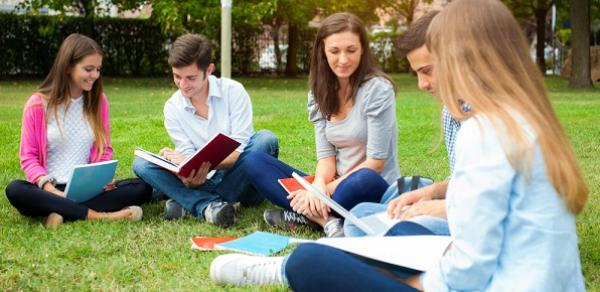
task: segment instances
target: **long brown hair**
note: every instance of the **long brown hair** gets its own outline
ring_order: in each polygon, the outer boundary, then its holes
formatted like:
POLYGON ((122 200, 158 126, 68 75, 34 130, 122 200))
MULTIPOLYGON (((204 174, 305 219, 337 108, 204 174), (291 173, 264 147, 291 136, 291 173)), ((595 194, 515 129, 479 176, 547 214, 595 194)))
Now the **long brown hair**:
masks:
POLYGON ((457 0, 448 5, 433 21, 428 32, 427 45, 434 58, 434 70, 440 97, 452 115, 459 119, 466 119, 474 115, 484 116, 493 123, 504 150, 512 166, 527 178, 529 177, 534 148, 533 141, 528 139, 516 116, 520 116, 532 129, 541 148, 549 178, 556 190, 565 201, 569 210, 576 214, 582 210, 587 200, 588 190, 571 147, 548 98, 541 74, 529 56, 527 44, 523 32, 507 7, 498 0, 457 0), (472 111, 467 113, 461 111, 459 98, 471 106, 472 111))
MULTIPOLYGON (((44 95, 48 102, 47 112, 53 114, 58 124, 58 107, 63 106, 68 107, 71 100, 70 92, 71 86, 70 70, 84 58, 90 55, 97 54, 102 55, 102 49, 94 40, 81 34, 73 33, 66 38, 62 43, 57 54, 50 72, 37 90, 44 95)), ((100 156, 103 152, 108 140, 102 121, 100 110, 100 104, 103 91, 101 74, 93 85, 91 91, 83 91, 84 105, 84 113, 94 134, 96 147, 100 156)))
POLYGON ((333 34, 349 31, 359 36, 362 52, 360 63, 356 70, 350 77, 349 81, 351 88, 346 98, 354 103, 355 96, 361 84, 366 81, 374 77, 379 76, 386 78, 394 85, 393 81, 377 67, 370 50, 368 37, 364 25, 358 17, 350 13, 343 12, 333 14, 327 17, 321 24, 317 32, 312 51, 311 56, 309 78, 309 86, 317 105, 323 116, 328 119, 339 112, 341 105, 337 93, 340 87, 337 77, 329 66, 325 52, 324 43, 324 39, 333 34))

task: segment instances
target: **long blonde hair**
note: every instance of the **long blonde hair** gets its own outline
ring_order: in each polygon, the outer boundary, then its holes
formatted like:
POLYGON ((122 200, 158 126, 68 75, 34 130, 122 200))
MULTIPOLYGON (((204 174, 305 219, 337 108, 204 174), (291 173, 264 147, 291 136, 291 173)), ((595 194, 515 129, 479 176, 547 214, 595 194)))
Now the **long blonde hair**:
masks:
POLYGON ((521 116, 534 132, 542 152, 549 178, 556 190, 565 201, 568 209, 577 215, 583 208, 587 200, 588 190, 571 147, 548 98, 541 74, 531 59, 523 32, 507 7, 498 0, 458 0, 452 2, 435 17, 428 30, 427 45, 434 58, 434 69, 440 98, 454 117, 462 121, 474 115, 481 115, 489 119, 496 129, 504 150, 512 166, 524 176, 528 178, 533 154, 533 145, 515 117, 521 116), (461 101, 468 103, 473 108, 471 112, 461 112, 461 101))
MULTIPOLYGON (((84 35, 73 33, 66 38, 62 43, 56 56, 52 67, 49 73, 40 86, 38 90, 48 101, 48 113, 53 114, 58 123, 57 113, 59 106, 64 106, 68 107, 70 102, 70 80, 69 71, 84 58, 90 55, 97 54, 102 55, 102 49, 94 40, 84 35)), ((102 120, 100 109, 101 100, 103 92, 102 85, 102 79, 100 75, 93 85, 91 91, 83 91, 84 104, 83 109, 94 135, 97 155, 102 155, 108 142, 108 138, 102 120)))

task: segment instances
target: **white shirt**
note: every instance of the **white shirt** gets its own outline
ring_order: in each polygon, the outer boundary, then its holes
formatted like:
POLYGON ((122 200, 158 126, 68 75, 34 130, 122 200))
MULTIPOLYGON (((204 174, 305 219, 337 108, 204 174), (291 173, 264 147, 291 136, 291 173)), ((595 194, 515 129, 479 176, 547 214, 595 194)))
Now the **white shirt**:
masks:
POLYGON ((207 99, 208 113, 208 119, 196 115, 196 110, 192 104, 190 98, 183 96, 180 90, 176 91, 164 105, 164 125, 171 139, 174 143, 177 151, 187 156, 193 154, 196 150, 201 148, 215 135, 219 132, 225 134, 242 144, 235 151, 242 152, 253 132, 252 117, 252 108, 250 98, 243 85, 236 81, 225 78, 217 78, 211 75, 208 79, 209 90, 207 99))
POLYGON ((90 150, 94 142, 94 135, 83 112, 83 95, 78 98, 71 100, 68 109, 64 106, 60 106, 57 111, 58 117, 58 125, 53 112, 47 112, 48 119, 47 132, 47 168, 48 174, 54 177, 58 183, 65 184, 69 179, 75 165, 88 164, 90 159, 90 150))

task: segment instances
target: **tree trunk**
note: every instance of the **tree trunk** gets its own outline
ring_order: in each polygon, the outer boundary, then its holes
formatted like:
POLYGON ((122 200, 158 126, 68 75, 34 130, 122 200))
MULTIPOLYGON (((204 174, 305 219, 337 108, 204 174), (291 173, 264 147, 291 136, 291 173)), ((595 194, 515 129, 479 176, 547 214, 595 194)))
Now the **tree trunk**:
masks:
POLYGON ((271 23, 271 28, 270 35, 273 40, 274 50, 276 63, 276 72, 279 73, 282 71, 282 63, 280 45, 280 39, 279 34, 281 27, 281 23, 282 22, 277 19, 276 19, 271 23))
POLYGON ((548 8, 541 3, 541 1, 538 1, 538 7, 535 8, 535 15, 537 27, 536 26, 537 34, 536 55, 536 59, 538 67, 544 76, 546 72, 545 57, 544 51, 545 47, 546 33, 546 19, 548 8))
POLYGON ((592 87, 590 61, 590 0, 571 0, 571 6, 570 10, 571 16, 572 43, 571 61, 572 59, 571 75, 569 81, 569 86, 573 88, 588 88, 592 87))
POLYGON ((298 42, 298 29, 296 24, 289 24, 288 33, 288 46, 287 55, 286 72, 286 76, 291 77, 295 77, 297 73, 297 56, 298 42))

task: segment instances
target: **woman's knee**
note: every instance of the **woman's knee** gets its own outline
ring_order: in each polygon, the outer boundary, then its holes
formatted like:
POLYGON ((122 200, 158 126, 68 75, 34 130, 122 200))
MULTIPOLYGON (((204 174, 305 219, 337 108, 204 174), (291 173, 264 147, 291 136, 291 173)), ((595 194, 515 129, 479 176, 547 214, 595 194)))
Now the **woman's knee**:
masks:
POLYGON ((26 184, 28 184, 28 182, 21 180, 13 180, 6 186, 5 191, 6 195, 8 199, 11 203, 15 201, 15 198, 22 192, 20 191, 24 186, 26 184))
POLYGON ((383 194, 389 185, 387 183, 378 173, 373 170, 369 168, 364 168, 356 171, 349 175, 342 183, 344 184, 344 188, 349 188, 355 190, 360 190, 367 191, 370 193, 377 193, 381 196, 383 194))
POLYGON ((313 243, 306 243, 298 246, 289 257, 284 268, 286 276, 290 282, 294 282, 303 281, 302 277, 307 274, 305 272, 310 270, 319 265, 319 261, 324 260, 322 250, 328 248, 325 246, 313 243))

